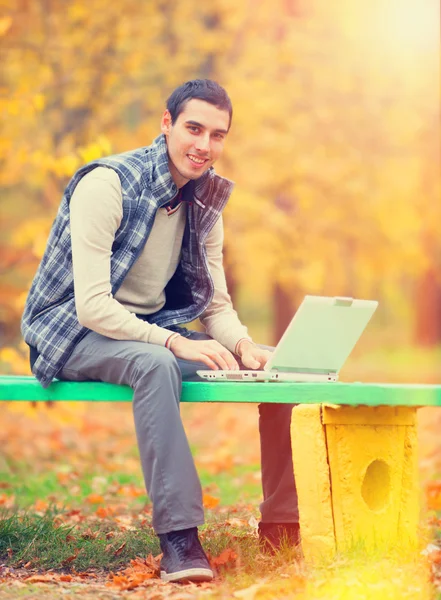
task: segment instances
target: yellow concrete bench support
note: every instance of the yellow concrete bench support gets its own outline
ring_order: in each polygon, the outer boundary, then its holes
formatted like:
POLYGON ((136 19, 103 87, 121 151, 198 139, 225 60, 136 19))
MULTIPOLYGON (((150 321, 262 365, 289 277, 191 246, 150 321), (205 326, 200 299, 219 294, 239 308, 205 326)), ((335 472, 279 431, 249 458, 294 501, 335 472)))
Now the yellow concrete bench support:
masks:
POLYGON ((315 560, 340 552, 362 547, 369 551, 394 547, 411 547, 416 541, 419 514, 418 495, 416 407, 354 407, 330 405, 303 405, 295 408, 292 419, 292 439, 293 461, 298 494, 302 545, 305 558, 315 560))

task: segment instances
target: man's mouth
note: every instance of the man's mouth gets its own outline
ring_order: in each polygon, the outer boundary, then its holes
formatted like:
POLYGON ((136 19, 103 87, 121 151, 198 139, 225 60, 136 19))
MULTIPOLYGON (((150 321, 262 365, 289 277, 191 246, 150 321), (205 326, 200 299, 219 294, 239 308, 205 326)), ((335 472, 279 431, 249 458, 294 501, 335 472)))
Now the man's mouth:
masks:
POLYGON ((206 159, 190 154, 187 155, 187 156, 191 162, 197 166, 201 166, 206 163, 208 159, 204 158, 206 159))

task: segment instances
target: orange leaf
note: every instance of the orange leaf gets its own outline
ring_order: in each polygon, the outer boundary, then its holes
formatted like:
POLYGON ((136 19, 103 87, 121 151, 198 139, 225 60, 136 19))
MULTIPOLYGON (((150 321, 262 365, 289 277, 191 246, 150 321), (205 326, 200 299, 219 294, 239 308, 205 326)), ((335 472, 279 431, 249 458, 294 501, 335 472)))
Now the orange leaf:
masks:
POLYGON ((108 582, 107 585, 114 585, 118 587, 123 587, 127 586, 129 582, 127 577, 118 575, 113 575, 113 579, 112 582, 108 582))
POLYGON ((57 479, 60 485, 65 485, 69 482, 70 478, 71 478, 69 473, 66 473, 61 472, 57 473, 57 479))
POLYGON ((211 562, 214 567, 223 567, 230 566, 236 563, 237 558, 237 554, 231 548, 226 548, 220 555, 216 557, 211 559, 211 562))
POLYGON ((85 499, 91 504, 97 504, 104 503, 105 501, 104 497, 98 494, 91 494, 85 499))
POLYGON ((40 575, 32 575, 24 579, 27 583, 40 583, 51 582, 55 580, 54 575, 50 574, 42 574, 40 575))
POLYGON ((67 575, 62 575, 60 576, 60 580, 64 582, 68 582, 72 581, 72 577, 73 576, 65 574, 67 575))
POLYGON ((144 489, 139 487, 135 487, 132 483, 131 485, 121 486, 118 490, 118 495, 122 495, 122 496, 135 498, 144 495, 146 493, 144 489))
POLYGON ((37 511, 45 511, 48 507, 49 506, 48 503, 42 500, 37 500, 34 505, 34 509, 37 511))
POLYGON ((429 482, 426 488, 426 492, 427 506, 429 510, 441 510, 441 481, 435 481, 433 482, 429 482))
POLYGON ((111 511, 107 508, 103 507, 99 507, 96 511, 96 515, 100 517, 101 518, 105 518, 111 514, 111 511))
POLYGON ((63 565, 65 565, 75 560, 77 557, 80 551, 80 549, 79 548, 75 549, 75 550, 73 555, 67 558, 63 561, 62 562, 63 565))
POLYGON ((126 542, 125 542, 114 552, 114 556, 116 556, 120 554, 126 545, 126 542))
POLYGON ((208 494, 204 493, 203 496, 203 506, 206 508, 214 508, 219 504, 220 500, 221 499, 212 496, 208 494))

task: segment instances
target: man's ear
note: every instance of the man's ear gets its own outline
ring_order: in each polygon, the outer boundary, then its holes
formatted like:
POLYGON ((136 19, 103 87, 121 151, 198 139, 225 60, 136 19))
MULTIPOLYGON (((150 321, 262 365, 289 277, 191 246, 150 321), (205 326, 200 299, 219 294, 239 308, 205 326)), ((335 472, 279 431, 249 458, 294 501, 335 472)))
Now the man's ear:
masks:
POLYGON ((161 131, 166 135, 168 135, 172 126, 172 120, 170 112, 166 109, 161 120, 161 131))

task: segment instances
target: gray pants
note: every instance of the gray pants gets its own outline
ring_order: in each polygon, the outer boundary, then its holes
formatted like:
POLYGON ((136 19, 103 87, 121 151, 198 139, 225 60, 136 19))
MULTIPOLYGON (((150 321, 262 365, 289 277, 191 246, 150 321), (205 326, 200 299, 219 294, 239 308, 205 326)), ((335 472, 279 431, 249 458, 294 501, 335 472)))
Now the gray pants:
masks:
MULTIPOLYGON (((146 488, 153 505, 153 526, 157 534, 203 525, 204 521, 201 487, 180 415, 181 384, 183 380, 201 381, 195 370, 207 367, 200 363, 178 359, 166 347, 135 341, 121 341, 108 338, 90 331, 79 343, 59 375, 60 379, 77 381, 94 380, 127 385, 133 389, 133 407, 136 432, 146 488)), ((262 475, 264 500, 260 507, 263 521, 270 523, 298 522, 297 496, 294 481, 290 437, 290 421, 292 405, 276 404, 260 404, 259 409, 259 425, 261 444, 262 475)), ((205 334, 193 332, 190 339, 210 339, 205 334)))

